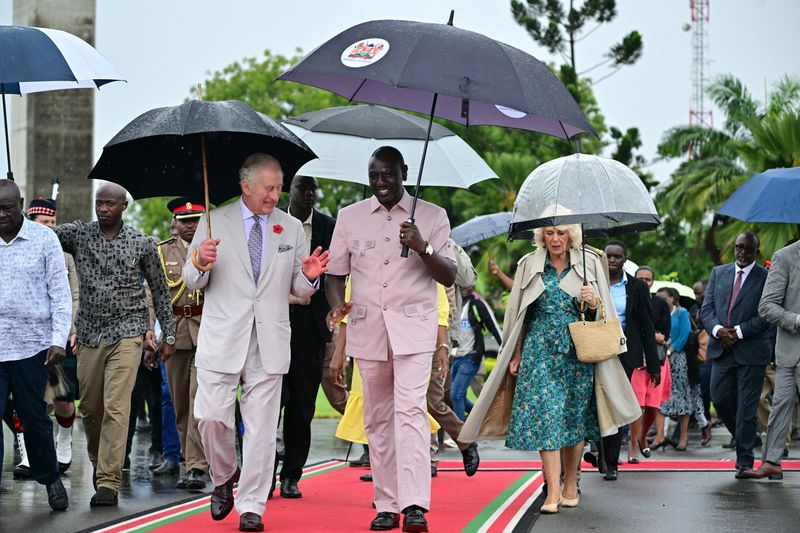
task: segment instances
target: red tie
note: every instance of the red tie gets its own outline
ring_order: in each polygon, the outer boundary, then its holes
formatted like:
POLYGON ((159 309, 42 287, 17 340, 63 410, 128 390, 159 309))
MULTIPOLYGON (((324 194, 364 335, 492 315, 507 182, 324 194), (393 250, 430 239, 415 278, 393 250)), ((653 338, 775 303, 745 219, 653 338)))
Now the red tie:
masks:
POLYGON ((731 314, 742 285, 743 270, 739 270, 737 274, 735 283, 733 289, 729 306, 726 323, 731 328, 731 314))

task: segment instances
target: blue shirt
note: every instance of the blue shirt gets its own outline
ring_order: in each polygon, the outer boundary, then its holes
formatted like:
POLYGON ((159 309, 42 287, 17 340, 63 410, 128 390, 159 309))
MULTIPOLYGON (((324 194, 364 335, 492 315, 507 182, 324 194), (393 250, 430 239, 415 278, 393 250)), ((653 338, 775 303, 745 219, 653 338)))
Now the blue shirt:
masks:
POLYGON ((610 291, 619 321, 624 332, 626 325, 626 294, 627 276, 623 271, 622 277, 620 282, 611 286, 610 291))
POLYGON ((0 355, 0 362, 27 359, 52 346, 65 347, 71 326, 72 300, 68 282, 64 257, 58 237, 51 229, 23 218, 23 223, 16 237, 7 243, 0 238, 0 272, 3 278, 0 288, 0 335, 3 345, 0 355))

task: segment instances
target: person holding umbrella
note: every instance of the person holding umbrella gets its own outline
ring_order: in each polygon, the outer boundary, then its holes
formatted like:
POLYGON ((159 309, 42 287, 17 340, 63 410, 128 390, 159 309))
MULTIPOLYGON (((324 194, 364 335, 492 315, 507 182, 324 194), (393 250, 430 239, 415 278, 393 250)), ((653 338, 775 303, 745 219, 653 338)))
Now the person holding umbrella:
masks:
POLYGON ((190 246, 189 256, 197 249, 197 261, 187 261, 183 268, 183 279, 188 290, 204 289, 205 298, 195 357, 198 385, 194 411, 214 484, 210 505, 212 520, 223 520, 234 508, 233 485, 241 479, 235 503, 240 516, 239 531, 263 531, 262 517, 273 477, 282 379, 291 366, 289 296, 310 297, 317 291, 320 276, 327 270, 328 252, 318 247, 309 256, 304 229, 299 220, 276 208, 284 180, 282 166, 275 157, 262 153, 253 153, 243 161, 239 174, 241 199, 203 215, 190 246), (240 382, 243 388, 240 403, 242 417, 245 428, 242 471, 237 467, 234 430, 235 405, 240 382), (216 238, 209 238, 205 217, 212 219, 216 238))
POLYGON ((446 211, 425 201, 417 202, 416 223, 408 222, 413 198, 402 188, 408 172, 402 155, 396 148, 385 146, 377 149, 369 160, 369 176, 373 197, 344 208, 339 213, 331 244, 331 258, 326 279, 326 294, 331 307, 328 317, 329 329, 348 315, 347 353, 355 354, 363 379, 366 434, 369 440, 377 515, 370 524, 371 530, 389 530, 400 525, 400 512, 404 514, 403 531, 429 531, 424 513, 430 509, 429 424, 426 413, 426 395, 437 334, 437 282, 449 287, 454 283, 456 272, 455 258, 448 241, 450 229, 446 211), (345 303, 345 279, 349 274, 352 286, 351 302, 345 303), (399 257, 402 245, 411 251, 408 258, 399 257))

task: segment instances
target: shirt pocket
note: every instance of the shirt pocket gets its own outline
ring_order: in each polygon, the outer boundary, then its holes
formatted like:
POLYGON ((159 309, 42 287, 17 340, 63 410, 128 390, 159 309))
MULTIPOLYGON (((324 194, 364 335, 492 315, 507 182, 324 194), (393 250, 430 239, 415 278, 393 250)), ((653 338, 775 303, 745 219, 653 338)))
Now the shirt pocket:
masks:
POLYGON ((403 313, 406 319, 405 324, 411 337, 417 341, 427 341, 434 342, 436 337, 437 317, 437 310, 436 305, 431 302, 422 302, 420 303, 410 304, 403 306, 403 313))
POLYGON ((350 241, 351 259, 352 266, 358 269, 368 269, 374 266, 377 254, 376 245, 376 241, 373 239, 354 239, 350 241))
POLYGON ((362 306, 354 306, 348 314, 348 326, 354 327, 362 323, 366 317, 367 311, 366 307, 362 306))

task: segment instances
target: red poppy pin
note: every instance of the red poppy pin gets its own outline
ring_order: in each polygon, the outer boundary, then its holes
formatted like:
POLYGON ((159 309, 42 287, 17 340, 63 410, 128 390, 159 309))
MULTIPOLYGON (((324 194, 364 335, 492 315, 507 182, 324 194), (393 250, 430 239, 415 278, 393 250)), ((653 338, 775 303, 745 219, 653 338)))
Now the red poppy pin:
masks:
POLYGON ((277 234, 281 234, 283 230, 283 228, 281 225, 277 224, 275 225, 273 225, 273 232, 277 234))

